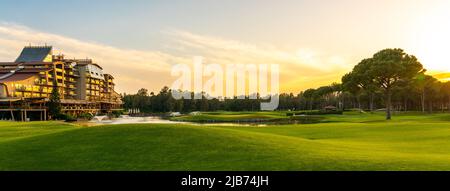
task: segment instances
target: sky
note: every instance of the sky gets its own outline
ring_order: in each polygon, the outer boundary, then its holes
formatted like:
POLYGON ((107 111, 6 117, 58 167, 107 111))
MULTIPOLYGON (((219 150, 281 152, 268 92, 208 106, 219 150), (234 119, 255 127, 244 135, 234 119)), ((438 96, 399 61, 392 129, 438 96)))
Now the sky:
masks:
POLYGON ((49 0, 0 0, 0 61, 14 61, 24 45, 52 45, 56 51, 70 57, 91 58, 103 67, 106 73, 115 75, 118 92, 134 93, 141 87, 157 92, 164 85, 170 85, 176 79, 169 74, 171 66, 181 63, 192 63, 194 55, 204 57, 205 63, 230 64, 280 64, 280 91, 297 93, 303 90, 340 81, 340 77, 351 70, 360 60, 371 56, 378 51, 387 48, 401 48, 410 54, 416 55, 430 73, 439 73, 450 72, 450 63, 446 57, 450 49, 450 1, 446 0, 252 0, 105 0, 67 0, 63 1, 49 0))

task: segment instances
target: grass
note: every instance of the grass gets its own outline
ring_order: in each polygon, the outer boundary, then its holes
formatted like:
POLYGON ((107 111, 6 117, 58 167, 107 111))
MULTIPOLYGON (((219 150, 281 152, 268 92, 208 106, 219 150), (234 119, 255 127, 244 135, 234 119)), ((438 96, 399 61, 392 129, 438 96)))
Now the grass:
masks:
MULTIPOLYGON (((413 113, 395 115, 393 121, 385 122, 381 113, 371 114, 347 113, 344 115, 326 116, 327 123, 300 125, 280 125, 261 127, 231 126, 206 126, 179 124, 144 124, 112 125, 92 127, 81 127, 59 122, 32 122, 28 123, 0 122, 0 170, 450 170, 450 114, 421 115, 413 113)), ((279 115, 273 112, 273 116, 279 115)))

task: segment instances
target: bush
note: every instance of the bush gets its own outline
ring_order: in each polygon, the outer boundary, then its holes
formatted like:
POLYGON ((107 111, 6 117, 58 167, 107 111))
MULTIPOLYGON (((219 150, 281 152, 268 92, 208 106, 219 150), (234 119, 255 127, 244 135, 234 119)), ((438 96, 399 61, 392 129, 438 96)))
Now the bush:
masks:
POLYGON ((124 112, 121 110, 114 110, 116 111, 112 111, 111 115, 113 116, 111 117, 117 118, 121 116, 121 114, 122 116, 124 112))
POLYGON ((55 116, 55 119, 58 120, 72 121, 76 121, 78 119, 74 116, 69 114, 57 114, 59 115, 55 116))
POLYGON ((89 113, 83 113, 79 115, 78 114, 78 118, 82 119, 91 120, 93 117, 93 115, 89 113))

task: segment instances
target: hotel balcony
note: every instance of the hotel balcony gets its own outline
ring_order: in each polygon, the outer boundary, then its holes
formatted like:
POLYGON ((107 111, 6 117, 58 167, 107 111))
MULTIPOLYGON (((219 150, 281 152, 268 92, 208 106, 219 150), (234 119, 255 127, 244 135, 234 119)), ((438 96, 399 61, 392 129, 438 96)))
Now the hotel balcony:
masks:
POLYGON ((42 86, 47 85, 47 82, 44 80, 40 81, 36 81, 35 80, 34 85, 42 86))
POLYGON ((75 79, 74 78, 70 78, 64 77, 64 80, 68 82, 75 82, 75 79))
POLYGON ((62 74, 63 70, 64 69, 59 68, 55 68, 56 73, 57 72, 61 72, 62 74))
POLYGON ((24 92, 39 93, 44 93, 46 94, 51 93, 51 90, 46 88, 37 86, 33 87, 30 87, 23 86, 16 88, 16 91, 20 92, 24 92))
POLYGON ((101 89, 98 87, 87 87, 86 89, 91 90, 98 91, 101 89))
POLYGON ((72 85, 65 85, 65 88, 73 89, 77 89, 76 88, 75 86, 71 84, 72 85))
POLYGON ((71 71, 67 72, 67 70, 64 74, 67 76, 74 76, 75 73, 71 71))

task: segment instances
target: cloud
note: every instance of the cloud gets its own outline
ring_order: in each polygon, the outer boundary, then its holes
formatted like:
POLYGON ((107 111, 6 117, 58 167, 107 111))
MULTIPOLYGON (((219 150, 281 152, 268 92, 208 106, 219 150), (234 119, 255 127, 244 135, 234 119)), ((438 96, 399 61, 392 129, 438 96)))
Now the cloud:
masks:
POLYGON ((60 35, 38 31, 19 24, 0 22, 0 61, 14 61, 24 46, 30 44, 37 45, 46 43, 53 46, 57 53, 62 53, 68 57, 84 58, 89 57, 102 66, 106 73, 110 73, 116 77, 118 92, 125 92, 132 93, 143 87, 155 91, 165 85, 170 85, 175 79, 170 76, 171 65, 182 63, 192 63, 193 56, 204 56, 206 63, 224 64, 280 64, 281 91, 299 91, 306 88, 313 83, 323 85, 338 80, 339 76, 350 68, 345 58, 310 49, 301 48, 291 51, 282 50, 270 45, 253 44, 210 36, 201 35, 179 30, 166 31, 162 34, 169 36, 172 41, 160 50, 146 51, 120 48, 94 42, 88 42, 60 35))
POLYGON ((0 23, 0 57, 1 61, 14 61, 23 46, 30 44, 36 45, 45 43, 53 46, 57 52, 62 53, 68 57, 86 58, 87 57, 92 58, 104 68, 105 72, 113 74, 118 81, 118 91, 134 92, 139 87, 149 87, 149 84, 157 84, 162 86, 161 78, 157 77, 153 78, 153 76, 162 76, 169 74, 171 65, 177 63, 187 62, 187 59, 156 51, 144 51, 125 49, 110 46, 93 42, 85 42, 72 38, 59 35, 41 32, 19 25, 8 23, 0 23))
POLYGON ((350 70, 353 65, 348 63, 346 58, 307 48, 300 48, 292 51, 286 50, 282 50, 273 46, 257 44, 250 44, 232 40, 209 36, 194 34, 189 32, 177 30, 170 30, 165 33, 173 37, 174 43, 183 46, 182 50, 191 50, 191 54, 200 53, 210 62, 220 64, 247 63, 256 64, 280 64, 280 85, 282 91, 299 91, 311 86, 312 84, 317 85, 324 85, 335 81, 339 81, 341 75, 350 70))

